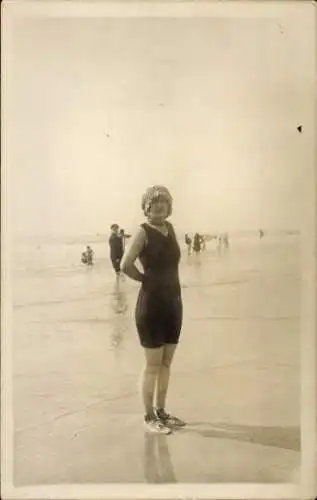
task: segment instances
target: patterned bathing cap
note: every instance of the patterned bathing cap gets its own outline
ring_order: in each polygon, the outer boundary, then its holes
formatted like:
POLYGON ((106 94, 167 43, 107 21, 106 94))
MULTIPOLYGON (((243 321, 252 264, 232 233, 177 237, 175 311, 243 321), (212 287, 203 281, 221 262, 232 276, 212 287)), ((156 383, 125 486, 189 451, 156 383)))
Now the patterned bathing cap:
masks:
POLYGON ((145 215, 147 215, 153 201, 159 199, 167 202, 168 206, 168 217, 172 212, 172 206, 173 200, 171 195, 169 191, 166 187, 160 185, 156 185, 148 188, 142 197, 141 207, 145 215))

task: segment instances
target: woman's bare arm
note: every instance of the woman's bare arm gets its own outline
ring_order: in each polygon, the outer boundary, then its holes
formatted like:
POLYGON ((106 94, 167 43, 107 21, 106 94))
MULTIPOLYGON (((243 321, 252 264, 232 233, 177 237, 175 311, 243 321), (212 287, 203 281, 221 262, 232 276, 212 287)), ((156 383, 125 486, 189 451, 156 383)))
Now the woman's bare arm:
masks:
POLYGON ((135 263, 146 243, 146 233, 144 229, 140 227, 137 233, 133 237, 131 243, 125 253, 121 262, 121 269, 123 273, 124 273, 132 279, 136 281, 143 282, 144 276, 136 267, 135 263))

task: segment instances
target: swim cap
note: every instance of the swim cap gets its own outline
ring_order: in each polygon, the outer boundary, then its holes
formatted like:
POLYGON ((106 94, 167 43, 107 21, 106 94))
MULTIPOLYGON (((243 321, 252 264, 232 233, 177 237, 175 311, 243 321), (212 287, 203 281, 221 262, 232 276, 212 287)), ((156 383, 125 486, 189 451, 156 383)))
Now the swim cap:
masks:
POLYGON ((156 185, 148 188, 142 197, 141 207, 145 215, 147 215, 150 208, 154 200, 160 199, 168 203, 168 217, 172 212, 172 204, 173 200, 171 195, 169 191, 166 187, 160 185, 156 185))

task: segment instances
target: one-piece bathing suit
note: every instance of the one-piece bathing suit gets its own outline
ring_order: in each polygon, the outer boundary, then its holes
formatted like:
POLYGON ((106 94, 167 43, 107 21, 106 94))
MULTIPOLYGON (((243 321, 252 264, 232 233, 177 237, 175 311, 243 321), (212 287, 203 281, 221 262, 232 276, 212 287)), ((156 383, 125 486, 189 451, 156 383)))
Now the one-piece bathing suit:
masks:
POLYGON ((135 315, 137 329, 142 347, 155 348, 168 343, 178 343, 182 325, 182 301, 178 270, 181 253, 172 225, 168 222, 168 236, 164 235, 146 223, 141 225, 146 232, 147 243, 141 252, 139 258, 144 270, 144 281, 140 289, 136 306, 135 315))

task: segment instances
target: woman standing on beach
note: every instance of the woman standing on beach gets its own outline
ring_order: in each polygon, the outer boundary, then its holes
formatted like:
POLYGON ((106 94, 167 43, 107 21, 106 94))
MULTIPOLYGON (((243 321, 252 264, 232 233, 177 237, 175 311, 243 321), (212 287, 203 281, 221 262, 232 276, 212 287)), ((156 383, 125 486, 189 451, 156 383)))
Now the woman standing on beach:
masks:
POLYGON ((136 325, 141 345, 144 349, 145 361, 141 387, 143 401, 145 412, 144 421, 148 431, 166 434, 170 434, 173 426, 182 426, 186 423, 165 411, 165 405, 170 373, 170 366, 179 340, 182 323, 182 302, 178 271, 180 256, 180 250, 173 227, 167 220, 172 211, 172 198, 168 190, 163 186, 149 187, 142 198, 142 208, 147 220, 140 227, 122 261, 121 270, 131 278, 142 283, 139 293, 135 313, 136 325), (135 264, 138 257, 142 265, 144 272, 140 273, 135 264))

